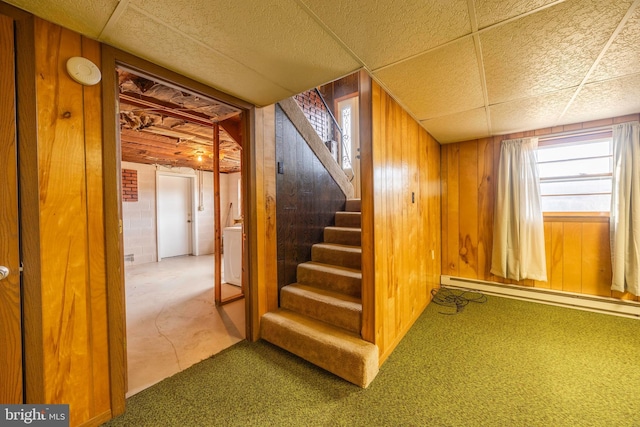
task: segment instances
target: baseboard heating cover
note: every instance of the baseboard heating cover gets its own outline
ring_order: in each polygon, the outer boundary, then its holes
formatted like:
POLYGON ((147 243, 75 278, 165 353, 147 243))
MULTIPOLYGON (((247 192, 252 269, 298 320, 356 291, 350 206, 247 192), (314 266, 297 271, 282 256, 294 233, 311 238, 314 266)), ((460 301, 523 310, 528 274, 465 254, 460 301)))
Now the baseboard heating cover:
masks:
POLYGON ((623 300, 613 298, 587 295, 555 290, 536 288, 531 288, 514 285, 502 284, 494 282, 462 278, 445 275, 441 275, 441 286, 448 288, 478 291, 486 294, 566 307, 640 319, 640 302, 623 300))

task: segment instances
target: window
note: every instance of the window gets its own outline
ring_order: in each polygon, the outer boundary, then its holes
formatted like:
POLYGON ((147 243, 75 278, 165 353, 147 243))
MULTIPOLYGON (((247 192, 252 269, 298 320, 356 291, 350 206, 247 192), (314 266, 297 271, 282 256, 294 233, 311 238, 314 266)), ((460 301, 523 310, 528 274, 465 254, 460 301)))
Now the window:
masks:
POLYGON ((610 212, 612 173, 612 142, 610 132, 601 133, 587 136, 541 140, 537 151, 537 159, 539 171, 542 206, 543 212, 610 212))

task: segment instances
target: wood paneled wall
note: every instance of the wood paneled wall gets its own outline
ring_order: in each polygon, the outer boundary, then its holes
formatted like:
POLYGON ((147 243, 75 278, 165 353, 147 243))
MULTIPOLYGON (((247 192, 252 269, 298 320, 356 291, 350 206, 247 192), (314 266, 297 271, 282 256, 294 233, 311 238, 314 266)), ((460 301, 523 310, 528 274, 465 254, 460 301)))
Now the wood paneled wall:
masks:
MULTIPOLYGON (((37 226, 23 225, 25 239, 37 239, 40 253, 25 253, 25 270, 40 267, 38 277, 25 273, 25 323, 29 325, 25 338, 27 379, 26 396, 28 403, 65 403, 70 405, 70 426, 88 423, 98 424, 110 417, 110 394, 106 302, 105 249, 103 206, 102 134, 101 85, 85 87, 72 80, 66 72, 66 60, 73 56, 83 56, 100 65, 100 44, 55 25, 36 18, 34 26, 35 50, 35 71, 36 137, 29 149, 37 153, 37 162, 27 165, 21 164, 21 174, 37 176, 37 182, 29 183, 38 196, 38 212, 24 213, 38 222, 37 226)), ((22 98, 20 93, 17 102, 33 102, 22 98)))
POLYGON ((276 174, 277 196, 276 216, 277 222, 278 289, 296 282, 297 265, 311 259, 311 245, 322 242, 324 227, 334 224, 335 212, 344 209, 346 197, 334 180, 282 109, 277 104, 275 114, 276 162, 282 165, 282 173, 276 174))
POLYGON ((395 347, 428 304, 431 290, 439 285, 440 267, 440 146, 415 120, 376 83, 363 76, 361 82, 362 109, 371 113, 370 130, 365 128, 361 133, 362 166, 363 242, 363 336, 379 346, 381 364, 395 347), (364 107, 370 101, 370 110, 364 107))
POLYGON ((248 296, 256 301, 252 305, 257 307, 252 320, 254 324, 252 328, 253 333, 252 340, 257 340, 259 336, 259 321, 262 315, 278 308, 278 281, 276 219, 276 161, 275 132, 275 105, 262 108, 255 109, 254 156, 254 164, 251 170, 255 173, 253 180, 253 193, 255 198, 254 209, 250 215, 255 217, 256 233, 252 235, 255 243, 252 247, 255 251, 251 257, 252 263, 250 268, 255 272, 256 282, 255 292, 248 296))
POLYGON ((486 138, 441 146, 442 187, 442 274, 464 278, 514 284, 530 287, 545 288, 599 296, 632 299, 637 299, 629 294, 612 293, 610 289, 611 271, 608 216, 590 215, 555 215, 546 214, 544 226, 548 282, 525 280, 518 282, 497 277, 490 273, 496 184, 501 140, 594 128, 638 119, 640 115, 628 116, 542 129, 529 132, 486 138))

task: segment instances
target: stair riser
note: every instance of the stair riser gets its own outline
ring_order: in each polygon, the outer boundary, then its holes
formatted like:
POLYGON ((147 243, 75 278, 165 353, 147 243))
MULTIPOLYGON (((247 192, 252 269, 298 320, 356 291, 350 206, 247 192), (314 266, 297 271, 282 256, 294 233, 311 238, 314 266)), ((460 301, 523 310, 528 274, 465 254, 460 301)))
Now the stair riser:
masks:
POLYGON ((324 229, 324 242, 327 243, 344 244, 342 245, 361 246, 361 232, 346 228, 328 228, 330 227, 324 229))
POLYGON ((345 211, 352 212, 361 212, 361 200, 359 199, 348 199, 347 201, 346 199, 345 211))
POLYGON ((294 292, 288 292, 288 287, 284 287, 281 292, 280 301, 281 307, 292 311, 345 329, 355 333, 359 334, 361 330, 361 306, 357 309, 353 307, 347 308, 334 305, 327 302, 318 300, 312 297, 305 295, 301 295, 294 292))
POLYGON ((358 212, 336 212, 335 219, 335 225, 338 227, 346 227, 361 228, 361 214, 358 212))
POLYGON ((361 295, 361 278, 357 278, 345 275, 335 274, 331 272, 324 271, 311 268, 304 264, 299 264, 297 270, 297 282, 303 284, 341 293, 359 298, 361 295))
POLYGON ((316 246, 312 246, 312 261, 327 264, 356 269, 361 269, 361 252, 350 252, 327 248, 324 248, 316 246))

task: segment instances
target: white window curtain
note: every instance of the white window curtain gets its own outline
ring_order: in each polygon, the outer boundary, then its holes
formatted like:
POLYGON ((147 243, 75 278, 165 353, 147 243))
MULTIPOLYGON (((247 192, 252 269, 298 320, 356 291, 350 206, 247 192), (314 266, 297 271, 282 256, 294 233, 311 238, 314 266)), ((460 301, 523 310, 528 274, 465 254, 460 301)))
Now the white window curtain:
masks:
POLYGON ((622 292, 629 292, 636 296, 640 295, 640 279, 639 275, 640 265, 640 122, 631 122, 613 126, 613 171, 610 222, 611 253, 612 259, 612 290, 622 292))
POLYGON ((501 146, 494 226, 491 273, 497 276, 516 280, 531 279, 542 281, 547 281, 543 220, 541 205, 538 170, 536 158, 537 138, 524 138, 503 141, 501 146))

